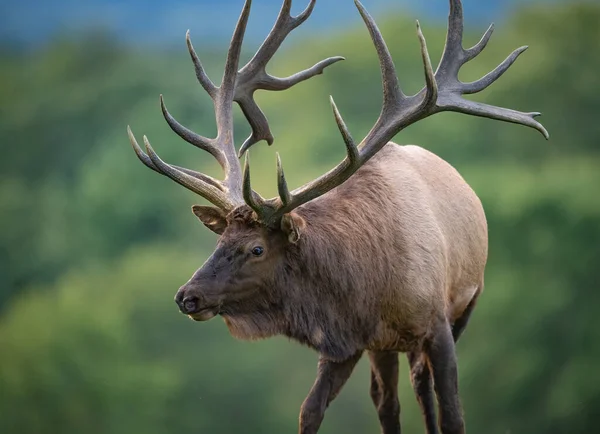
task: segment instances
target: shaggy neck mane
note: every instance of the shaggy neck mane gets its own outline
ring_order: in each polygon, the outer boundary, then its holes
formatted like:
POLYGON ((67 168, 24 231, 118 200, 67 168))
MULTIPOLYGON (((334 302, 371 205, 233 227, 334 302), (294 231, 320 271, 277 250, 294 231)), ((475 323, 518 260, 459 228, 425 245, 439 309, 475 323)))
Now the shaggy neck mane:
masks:
MULTIPOLYGON (((286 245, 284 256, 273 273, 273 289, 264 292, 265 296, 253 299, 251 305, 231 306, 231 315, 223 315, 231 333, 241 339, 258 339, 281 334, 313 348, 332 359, 341 360, 346 359, 365 346, 374 335, 379 319, 370 313, 376 312, 380 302, 367 288, 376 287, 383 291, 390 287, 392 260, 378 253, 399 238, 387 224, 389 214, 398 208, 384 192, 389 191, 389 184, 380 169, 376 156, 343 185, 295 210, 306 222, 298 243, 286 245)), ((228 217, 229 224, 258 225, 251 209, 245 206, 233 211, 228 217)))
POLYGON ((342 186, 295 210, 307 223, 298 244, 287 249, 287 256, 280 265, 288 268, 275 273, 276 284, 284 298, 282 302, 284 328, 283 333, 291 338, 317 349, 321 353, 335 359, 345 359, 364 347, 374 333, 378 319, 370 315, 378 301, 373 299, 364 288, 376 285, 383 289, 389 286, 389 270, 392 265, 389 260, 376 253, 393 238, 386 221, 386 211, 394 208, 382 192, 389 191, 377 163, 362 167, 359 173, 342 186), (368 207, 360 205, 368 203, 368 207))

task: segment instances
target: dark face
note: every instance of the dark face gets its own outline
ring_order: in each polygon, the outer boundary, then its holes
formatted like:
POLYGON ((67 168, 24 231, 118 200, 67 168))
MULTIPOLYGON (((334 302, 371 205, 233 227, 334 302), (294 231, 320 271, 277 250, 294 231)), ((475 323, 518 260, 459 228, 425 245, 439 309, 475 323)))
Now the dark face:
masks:
POLYGON ((182 312, 197 321, 206 321, 220 314, 234 315, 250 313, 260 305, 276 302, 277 295, 274 286, 274 278, 276 270, 281 268, 280 263, 285 257, 285 248, 298 240, 300 227, 295 224, 304 225, 299 216, 284 216, 282 224, 275 228, 268 228, 254 220, 251 213, 245 209, 234 211, 228 216, 216 208, 195 206, 192 210, 208 228, 220 235, 216 249, 206 262, 176 294, 175 300, 182 312))

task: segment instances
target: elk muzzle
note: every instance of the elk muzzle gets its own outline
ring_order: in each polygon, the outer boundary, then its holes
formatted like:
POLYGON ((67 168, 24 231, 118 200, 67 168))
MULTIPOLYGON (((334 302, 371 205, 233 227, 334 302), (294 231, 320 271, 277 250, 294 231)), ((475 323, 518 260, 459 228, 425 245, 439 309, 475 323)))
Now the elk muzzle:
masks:
POLYGON ((220 306, 216 305, 211 305, 201 298, 193 294, 193 292, 188 289, 187 285, 183 285, 178 291, 175 297, 175 301, 182 313, 189 316, 192 319, 196 321, 206 321, 211 319, 219 313, 220 306))

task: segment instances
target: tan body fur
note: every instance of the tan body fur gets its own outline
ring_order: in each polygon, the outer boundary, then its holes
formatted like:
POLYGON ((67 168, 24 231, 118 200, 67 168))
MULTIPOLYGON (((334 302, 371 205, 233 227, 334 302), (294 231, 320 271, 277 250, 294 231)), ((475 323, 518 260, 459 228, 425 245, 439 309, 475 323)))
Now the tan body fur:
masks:
MULTIPOLYGON (((427 334, 433 319, 443 315, 451 324, 460 316, 477 291, 483 287, 484 272, 487 256, 487 226, 485 216, 479 199, 454 168, 434 154, 417 146, 400 146, 389 144, 361 170, 378 171, 388 186, 377 191, 385 192, 379 209, 356 198, 359 204, 354 215, 360 214, 371 227, 378 225, 382 244, 380 254, 390 255, 391 270, 382 270, 384 276, 389 273, 393 278, 376 291, 380 296, 376 310, 383 313, 375 335, 367 348, 373 350, 414 351, 414 343, 420 343, 427 334), (416 337, 417 342, 409 340, 416 337)), ((369 183, 369 176, 362 178, 359 170, 353 184, 369 183)), ((354 190, 351 181, 339 188, 354 190)))
MULTIPOLYGON (((342 360, 361 350, 418 351, 434 324, 445 317, 452 324, 482 287, 487 253, 487 228, 485 216, 479 199, 454 168, 430 152, 416 146, 399 146, 391 142, 344 184, 294 211, 305 222, 299 242, 285 246, 285 252, 268 265, 274 273, 262 281, 272 287, 258 292, 262 296, 231 312, 222 313, 233 335, 244 340, 284 334, 316 349, 327 358, 342 360)), ((232 233, 229 237, 238 238, 252 219, 250 212, 234 211, 229 225, 234 232, 236 218, 242 223, 239 234, 232 233)), ((260 241, 269 246, 267 229, 260 241)))
POLYGON ((427 334, 432 320, 444 315, 452 323, 463 311, 478 289, 483 288, 484 272, 487 256, 487 226, 484 212, 479 199, 454 168, 434 154, 417 146, 400 146, 390 143, 356 173, 350 180, 331 192, 297 210, 307 220, 306 237, 322 237, 334 231, 344 246, 344 252, 334 251, 332 255, 343 253, 344 261, 340 261, 340 273, 364 273, 362 278, 356 279, 366 286, 345 300, 331 300, 335 303, 345 302, 355 312, 380 312, 375 331, 366 343, 365 349, 413 351, 427 334), (312 216, 317 217, 318 223, 311 221, 312 216), (330 218, 332 214, 337 214, 338 218, 330 218), (355 262, 349 268, 349 261, 355 262))

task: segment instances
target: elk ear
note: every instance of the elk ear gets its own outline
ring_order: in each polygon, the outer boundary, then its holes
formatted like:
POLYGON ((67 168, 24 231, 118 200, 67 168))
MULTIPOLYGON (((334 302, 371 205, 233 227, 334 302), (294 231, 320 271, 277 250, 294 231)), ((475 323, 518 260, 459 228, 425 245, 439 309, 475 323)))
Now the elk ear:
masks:
POLYGON ((215 233, 220 235, 224 232, 227 227, 226 213, 220 209, 215 207, 195 205, 191 208, 193 212, 206 227, 215 233))
POLYGON ((281 222, 281 230, 286 233, 290 242, 294 244, 298 242, 300 238, 301 233, 304 229, 306 225, 305 221, 302 217, 295 213, 288 213, 283 216, 281 222))

